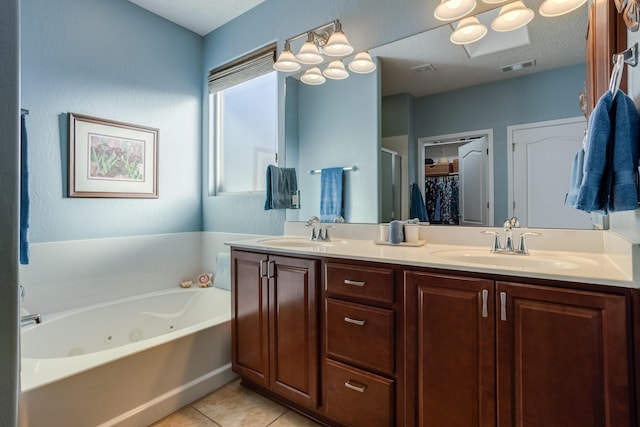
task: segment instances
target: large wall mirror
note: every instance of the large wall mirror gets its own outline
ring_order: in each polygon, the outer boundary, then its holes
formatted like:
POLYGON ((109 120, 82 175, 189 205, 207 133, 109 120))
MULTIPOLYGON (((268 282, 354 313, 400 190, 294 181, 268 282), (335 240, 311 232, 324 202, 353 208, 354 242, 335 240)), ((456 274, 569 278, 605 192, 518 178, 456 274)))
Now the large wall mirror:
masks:
POLYGON ((310 87, 289 76, 286 86, 286 166, 298 168, 302 209, 287 212, 287 220, 305 220, 319 212, 320 177, 307 173, 313 169, 340 166, 358 166, 357 173, 345 172, 344 192, 345 218, 350 222, 376 223, 409 216, 411 183, 419 185, 433 223, 497 226, 506 218, 516 214, 525 226, 549 228, 592 228, 602 220, 564 206, 564 195, 568 189, 573 156, 582 143, 586 122, 579 104, 579 93, 585 90, 585 39, 588 23, 588 5, 560 17, 546 18, 537 13, 541 0, 526 2, 537 14, 525 28, 506 33, 495 32, 489 27, 500 7, 478 14, 478 19, 490 28, 482 40, 469 45, 455 45, 449 39, 457 23, 448 24, 369 50, 378 63, 378 71, 370 75, 353 75, 343 81, 328 81, 325 85, 310 87), (434 214, 445 203, 451 203, 452 195, 459 200, 453 203, 446 216, 434 214), (480 152, 486 153, 480 162, 471 160, 480 152))

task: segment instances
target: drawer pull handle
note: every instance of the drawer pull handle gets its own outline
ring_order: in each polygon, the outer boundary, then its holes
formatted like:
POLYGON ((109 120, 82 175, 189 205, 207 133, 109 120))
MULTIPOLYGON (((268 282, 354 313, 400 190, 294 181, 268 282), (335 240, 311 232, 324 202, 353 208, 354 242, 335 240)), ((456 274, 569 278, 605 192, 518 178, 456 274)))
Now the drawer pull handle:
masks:
POLYGON ((362 287, 364 286, 366 282, 362 281, 356 281, 345 279, 344 282, 344 284, 354 286, 362 287))
POLYGON ((365 324, 365 320, 361 320, 353 319, 349 317, 344 317, 344 321, 350 323, 360 326, 362 326, 365 324))
POLYGON ((488 316, 488 290, 484 289, 486 290, 482 290, 482 317, 487 318, 488 316))
POLYGON ((344 384, 345 387, 358 392, 362 393, 366 390, 366 386, 362 385, 355 385, 348 380, 344 384))

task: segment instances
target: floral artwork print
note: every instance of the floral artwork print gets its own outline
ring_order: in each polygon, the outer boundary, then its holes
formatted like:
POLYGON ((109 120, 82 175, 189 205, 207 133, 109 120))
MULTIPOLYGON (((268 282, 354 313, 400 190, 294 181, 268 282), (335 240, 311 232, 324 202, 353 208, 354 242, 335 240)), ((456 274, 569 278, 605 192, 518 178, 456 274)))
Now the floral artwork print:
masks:
POLYGON ((144 181, 144 141, 94 134, 89 134, 89 147, 90 151, 89 174, 88 179, 104 179, 126 181, 144 181))

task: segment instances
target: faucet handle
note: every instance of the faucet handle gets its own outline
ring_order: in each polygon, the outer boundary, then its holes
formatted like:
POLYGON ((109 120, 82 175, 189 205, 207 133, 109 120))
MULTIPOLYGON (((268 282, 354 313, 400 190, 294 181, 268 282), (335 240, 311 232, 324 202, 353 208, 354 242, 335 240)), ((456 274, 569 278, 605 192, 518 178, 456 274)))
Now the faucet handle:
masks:
POLYGON ((529 254, 526 244, 525 237, 527 236, 538 237, 542 235, 541 233, 537 232, 525 232, 520 235, 520 237, 517 252, 521 254, 529 254))
POLYGON ((480 232, 483 234, 490 234, 494 236, 490 252, 493 253, 501 252, 502 250, 501 245, 500 247, 499 233, 498 233, 494 231, 485 230, 480 232))

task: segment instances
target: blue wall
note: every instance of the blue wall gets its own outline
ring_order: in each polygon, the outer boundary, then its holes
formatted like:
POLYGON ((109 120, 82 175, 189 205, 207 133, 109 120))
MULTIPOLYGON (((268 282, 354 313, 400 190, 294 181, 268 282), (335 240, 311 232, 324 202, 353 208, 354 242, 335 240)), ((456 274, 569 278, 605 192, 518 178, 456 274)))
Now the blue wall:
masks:
POLYGON ((416 99, 415 106, 414 126, 416 138, 492 128, 494 140, 495 223, 500 224, 508 214, 507 147, 507 126, 581 116, 581 112, 578 105, 578 93, 584 90, 585 72, 585 63, 572 66, 489 84, 481 85, 416 99))
POLYGON ((201 79, 203 38, 124 0, 23 0, 21 21, 22 75, 22 106, 30 110, 29 125, 32 208, 30 235, 33 243, 77 239, 193 231, 201 230, 201 113, 202 102, 201 79), (159 128, 159 199, 82 199, 66 197, 67 175, 67 112, 82 114, 159 128))
POLYGON ((313 215, 320 216, 320 175, 310 175, 307 171, 331 167, 346 167, 355 165, 359 169, 355 172, 344 172, 344 217, 347 222, 368 223, 379 223, 379 150, 380 146, 379 117, 380 94, 378 73, 361 75, 355 74, 344 80, 329 80, 321 86, 299 85, 298 111, 299 157, 298 181, 301 194, 300 220, 306 220, 313 215))

